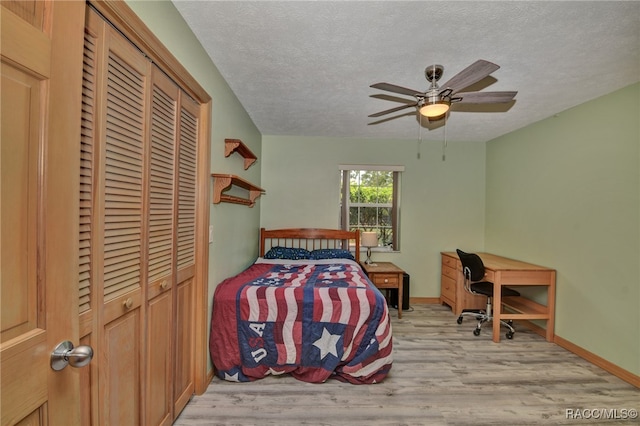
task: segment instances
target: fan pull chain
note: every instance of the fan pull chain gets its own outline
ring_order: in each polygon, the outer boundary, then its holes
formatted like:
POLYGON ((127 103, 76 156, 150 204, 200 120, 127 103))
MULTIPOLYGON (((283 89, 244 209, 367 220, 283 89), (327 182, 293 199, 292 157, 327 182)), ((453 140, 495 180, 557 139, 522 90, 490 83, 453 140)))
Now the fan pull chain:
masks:
POLYGON ((419 159, 421 158, 421 154, 422 134, 422 116, 423 115, 419 114, 419 138, 417 146, 417 159, 419 159))
POLYGON ((442 160, 443 162, 446 161, 446 149, 447 145, 446 130, 447 129, 446 120, 447 119, 446 114, 444 120, 445 118, 444 132, 443 148, 442 153, 442 160))

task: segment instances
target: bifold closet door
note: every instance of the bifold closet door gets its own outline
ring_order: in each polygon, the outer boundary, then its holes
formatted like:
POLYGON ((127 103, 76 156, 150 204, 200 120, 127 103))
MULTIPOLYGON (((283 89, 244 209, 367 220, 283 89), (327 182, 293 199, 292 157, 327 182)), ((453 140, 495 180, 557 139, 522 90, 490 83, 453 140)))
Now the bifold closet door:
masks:
POLYGON ((94 350, 94 361, 89 367, 80 371, 81 389, 81 416, 82 424, 96 424, 98 412, 97 377, 100 357, 96 350, 99 348, 97 337, 98 305, 99 300, 96 275, 97 243, 97 228, 95 222, 96 208, 95 204, 97 183, 95 179, 97 170, 96 163, 98 161, 96 149, 97 142, 96 113, 98 106, 98 72, 101 67, 101 62, 99 48, 104 38, 104 25, 92 14, 88 14, 85 23, 83 66, 82 101, 82 113, 80 143, 79 241, 79 325, 81 344, 92 346, 94 350))
POLYGON ((194 367, 195 263, 196 168, 199 106, 188 97, 155 67, 152 74, 152 90, 148 184, 149 188, 148 245, 147 324, 145 364, 147 376, 146 383, 146 420, 149 425, 171 424, 190 399, 194 392, 194 367))
POLYGON ((151 108, 149 155, 149 167, 147 173, 149 192, 147 283, 147 317, 145 366, 146 370, 146 419, 148 425, 170 425, 173 420, 173 368, 174 358, 172 349, 175 344, 173 328, 173 321, 175 285, 175 260, 176 162, 179 88, 160 71, 154 67, 152 73, 151 108))
POLYGON ((103 86, 104 108, 100 154, 101 160, 99 211, 103 219, 103 252, 100 278, 102 279, 102 312, 99 330, 102 356, 99 392, 104 423, 117 425, 143 423, 141 415, 141 394, 142 376, 141 359, 145 310, 142 286, 146 279, 142 266, 146 254, 144 226, 144 166, 145 120, 147 112, 147 98, 150 67, 149 61, 121 36, 108 26, 106 34, 105 80, 103 86))
POLYGON ((198 117, 199 106, 189 98, 155 67, 152 74, 152 91, 150 131, 150 147, 148 180, 149 190, 148 246, 147 325, 145 365, 147 374, 146 387, 146 418, 149 425, 171 424, 190 399, 194 392, 193 349, 194 345, 195 293, 194 285, 195 267, 196 161, 197 157, 198 117))
POLYGON ((84 181, 81 190, 81 270, 80 285, 82 294, 80 320, 84 341, 90 341, 94 348, 95 355, 90 377, 83 377, 83 383, 90 385, 91 395, 83 401, 83 417, 95 424, 141 424, 145 422, 142 402, 144 373, 142 363, 145 310, 143 284, 146 280, 147 232, 145 224, 146 211, 145 162, 151 64, 139 51, 94 12, 87 8, 85 47, 85 65, 84 92, 81 177, 84 181))
POLYGON ((200 106, 96 13, 88 8, 85 35, 82 130, 81 135, 79 272, 81 341, 94 347, 96 355, 91 369, 81 373, 82 386, 92 391, 82 395, 82 415, 84 424, 127 425, 170 425, 184 407, 195 391, 194 359, 196 300, 195 278, 196 260, 197 141, 200 136, 200 106))
POLYGON ((200 130, 199 105, 184 95, 180 97, 178 176, 178 208, 176 212, 177 228, 177 284, 175 302, 175 331, 176 341, 175 347, 174 380, 174 411, 176 417, 184 407, 195 390, 194 377, 194 357, 196 298, 195 283, 196 255, 196 212, 197 170, 197 143, 200 130))

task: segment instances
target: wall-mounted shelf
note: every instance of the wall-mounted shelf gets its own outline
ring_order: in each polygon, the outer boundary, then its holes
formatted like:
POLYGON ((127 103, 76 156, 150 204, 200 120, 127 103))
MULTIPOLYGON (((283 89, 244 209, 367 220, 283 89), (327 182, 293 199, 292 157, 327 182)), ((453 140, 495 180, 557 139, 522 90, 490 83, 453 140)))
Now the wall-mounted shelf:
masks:
POLYGON ((255 155, 241 140, 237 139, 225 139, 225 157, 229 156, 234 152, 236 152, 244 158, 244 170, 248 169, 257 159, 255 155))
POLYGON ((221 202, 240 204, 253 207, 257 198, 265 192, 262 188, 258 187, 243 179, 235 175, 229 174, 214 174, 211 175, 214 179, 213 194, 213 203, 217 204, 221 202), (232 187, 233 185, 244 189, 248 191, 248 198, 241 197, 234 195, 224 194, 224 191, 232 187))

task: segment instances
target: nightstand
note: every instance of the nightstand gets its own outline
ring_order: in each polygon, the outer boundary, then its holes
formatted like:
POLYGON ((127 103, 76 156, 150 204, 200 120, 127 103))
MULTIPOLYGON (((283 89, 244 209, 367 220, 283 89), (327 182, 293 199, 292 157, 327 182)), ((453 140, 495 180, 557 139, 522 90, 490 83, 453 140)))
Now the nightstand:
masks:
POLYGON ((402 318, 402 306, 403 284, 403 279, 404 271, 392 263, 390 262, 377 262, 369 264, 362 262, 361 265, 369 278, 377 288, 382 289, 394 288, 398 290, 398 318, 402 318))

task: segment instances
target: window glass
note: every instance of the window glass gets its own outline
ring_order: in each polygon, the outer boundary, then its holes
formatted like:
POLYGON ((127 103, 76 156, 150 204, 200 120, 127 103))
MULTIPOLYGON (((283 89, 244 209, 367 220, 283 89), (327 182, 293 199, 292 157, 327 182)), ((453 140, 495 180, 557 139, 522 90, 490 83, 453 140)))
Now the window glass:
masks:
POLYGON ((398 194, 399 188, 400 173, 392 170, 373 170, 362 169, 358 170, 341 170, 341 218, 342 228, 352 230, 358 229, 362 232, 376 231, 378 235, 378 246, 392 250, 399 250, 399 228, 398 224, 399 200, 398 194))

